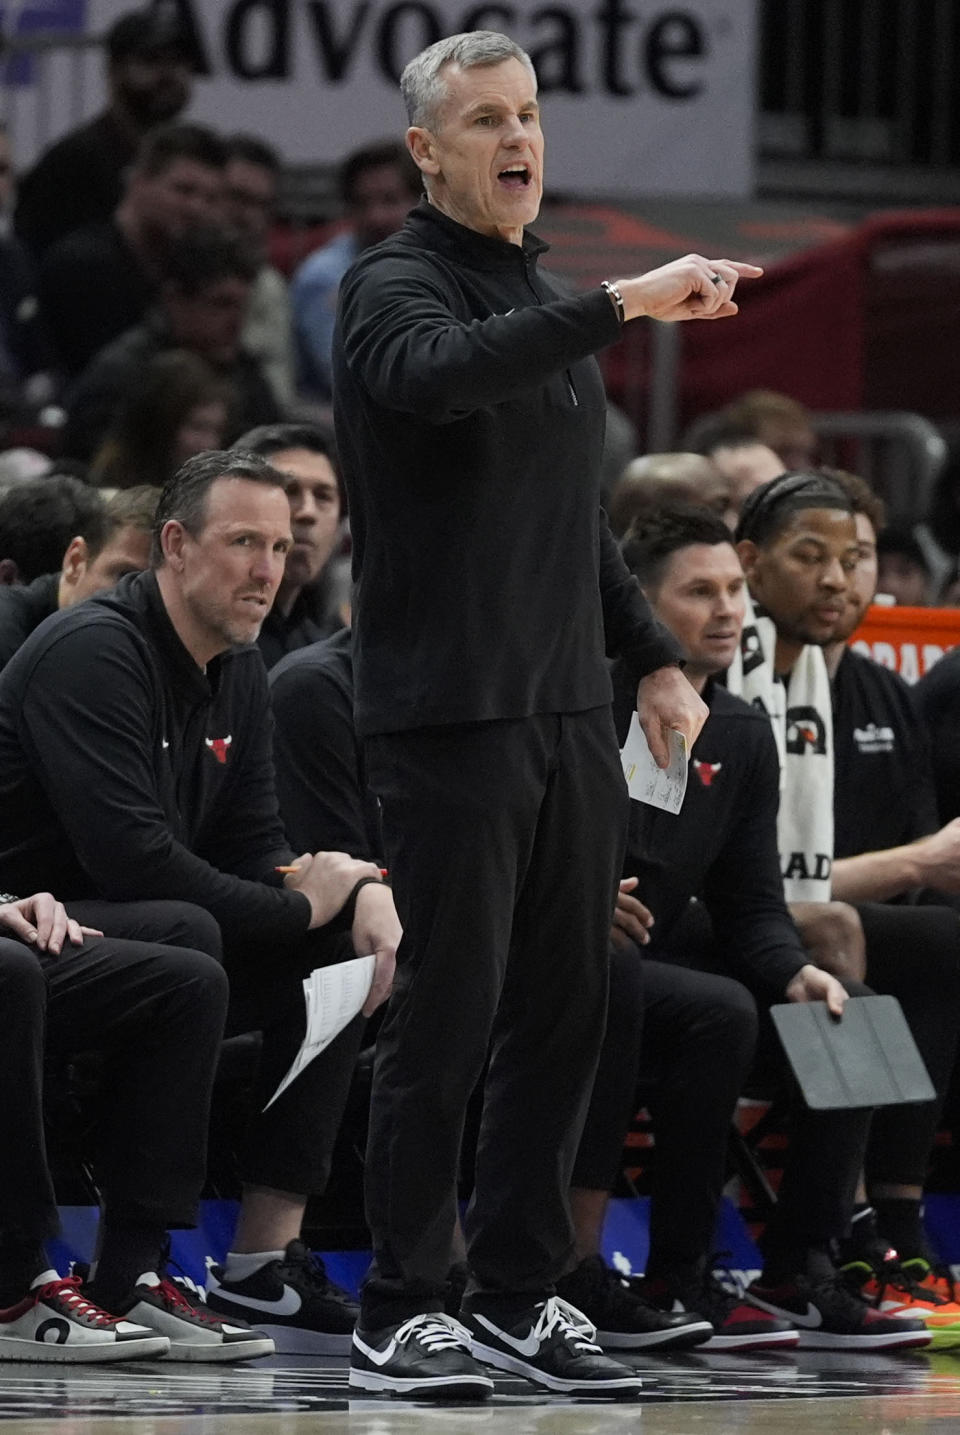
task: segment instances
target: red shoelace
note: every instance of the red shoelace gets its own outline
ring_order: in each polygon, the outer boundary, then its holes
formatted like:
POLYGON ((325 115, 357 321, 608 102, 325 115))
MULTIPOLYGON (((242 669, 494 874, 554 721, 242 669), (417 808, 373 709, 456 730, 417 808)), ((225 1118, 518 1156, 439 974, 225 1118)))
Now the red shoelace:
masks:
POLYGON ((158 1286, 153 1288, 161 1294, 174 1313, 185 1313, 191 1317, 209 1325, 218 1327, 223 1323, 219 1318, 206 1310, 201 1301, 195 1304, 190 1301, 176 1283, 165 1277, 161 1279, 158 1286))
POLYGON ((36 1291, 37 1300, 57 1302, 66 1307, 70 1315, 83 1320, 89 1324, 102 1327, 116 1326, 122 1318, 110 1314, 86 1299, 80 1292, 81 1281, 76 1277, 68 1277, 47 1283, 36 1291))

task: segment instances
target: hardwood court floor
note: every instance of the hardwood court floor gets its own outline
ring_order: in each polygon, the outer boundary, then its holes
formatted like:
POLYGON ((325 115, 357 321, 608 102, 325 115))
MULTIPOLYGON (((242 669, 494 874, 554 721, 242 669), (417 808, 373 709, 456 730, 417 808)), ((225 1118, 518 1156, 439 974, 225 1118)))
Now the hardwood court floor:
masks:
POLYGON ((712 1356, 689 1354, 634 1362, 643 1374, 644 1390, 639 1403, 605 1404, 543 1399, 522 1379, 499 1378, 493 1399, 485 1406, 425 1406, 375 1397, 350 1399, 342 1361, 284 1357, 236 1368, 154 1363, 53 1370, 49 1365, 7 1364, 0 1367, 0 1427, 17 1435, 251 1435, 327 1435, 329 1431, 358 1435, 729 1435, 807 1435, 960 1435, 960 1349, 957 1353, 852 1356, 823 1353, 712 1356))

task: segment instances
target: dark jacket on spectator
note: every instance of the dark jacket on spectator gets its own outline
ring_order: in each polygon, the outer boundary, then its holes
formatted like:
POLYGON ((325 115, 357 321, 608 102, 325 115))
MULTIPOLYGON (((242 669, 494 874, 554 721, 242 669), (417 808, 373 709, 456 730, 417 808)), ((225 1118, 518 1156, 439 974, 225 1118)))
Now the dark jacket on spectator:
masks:
POLYGON ((33 634, 0 675, 0 862, 5 884, 15 891, 55 890, 63 898, 97 898, 118 901, 169 899, 195 903, 214 915, 227 942, 299 938, 307 931, 311 909, 304 895, 282 888, 274 867, 293 860, 278 814, 271 757, 272 729, 265 670, 253 646, 231 649, 201 669, 183 646, 167 615, 153 572, 123 578, 115 589, 55 615, 33 634))
MULTIPOLYGON (((122 402, 138 381, 151 358, 176 344, 160 312, 153 312, 145 322, 128 330, 99 353, 83 373, 67 398, 68 418, 63 437, 63 452, 67 457, 89 460, 96 452, 110 428, 122 402)), ((277 422, 282 418, 282 411, 257 360, 241 350, 232 364, 217 366, 217 371, 232 387, 234 398, 224 442, 228 446, 248 428, 277 422)))
POLYGON ((336 850, 376 862, 383 861, 378 804, 367 785, 362 744, 356 732, 353 713, 354 695, 351 630, 343 629, 325 641, 315 643, 283 658, 268 674, 275 722, 274 751, 280 812, 291 843, 299 851, 336 850))
POLYGON ((39 257, 54 242, 72 230, 89 223, 108 220, 122 198, 124 173, 133 160, 138 146, 138 137, 119 124, 109 112, 105 112, 54 143, 19 181, 15 221, 16 232, 35 256, 39 257))
POLYGON ((842 656, 833 684, 834 776, 834 857, 838 859, 907 844, 939 828, 929 745, 908 685, 900 676, 862 654, 848 649, 842 656))
POLYGON ((39 272, 39 294, 42 313, 53 342, 62 371, 74 379, 103 347, 142 320, 156 296, 157 284, 143 268, 113 219, 80 228, 52 245, 44 255, 39 272))
POLYGON ((289 613, 283 615, 275 602, 264 622, 257 643, 268 671, 286 655, 330 637, 340 626, 338 619, 329 615, 330 585, 322 572, 317 581, 301 589, 289 613))
POLYGON ((44 574, 29 584, 0 586, 0 670, 8 663, 26 639, 45 618, 58 611, 60 573, 44 574))
POLYGON ((960 815, 960 649, 954 649, 939 659, 914 687, 912 695, 921 715, 930 741, 939 823, 943 824, 960 815))

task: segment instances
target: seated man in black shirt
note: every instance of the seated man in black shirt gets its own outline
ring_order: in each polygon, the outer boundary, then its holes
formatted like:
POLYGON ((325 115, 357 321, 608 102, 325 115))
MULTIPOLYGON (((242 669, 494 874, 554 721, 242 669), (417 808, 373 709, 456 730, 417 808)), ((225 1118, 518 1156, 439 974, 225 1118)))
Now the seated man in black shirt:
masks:
POLYGON ((23 585, 0 586, 0 669, 6 664, 30 634, 48 616, 114 586, 125 574, 143 571, 148 566, 151 532, 159 490, 146 485, 119 492, 104 503, 97 491, 86 489, 84 517, 68 541, 58 571, 46 573, 23 585))
MULTIPOLYGON (((861 1202, 847 1259, 860 1267, 874 1290, 872 1267, 881 1283, 903 1274, 884 1261, 884 1253, 894 1247, 910 1277, 918 1277, 919 1300, 940 1300, 950 1294, 937 1273, 922 1227, 921 1196, 942 1103, 954 1064, 960 1027, 960 923, 951 907, 897 906, 873 899, 892 894, 880 881, 870 886, 869 874, 883 869, 884 854, 866 853, 840 862, 837 895, 854 898, 865 938, 865 979, 874 990, 898 997, 938 1095, 932 1103, 881 1108, 874 1117, 866 1159, 867 1184, 879 1225, 879 1237, 872 1212, 861 1202)), ((779 682, 788 685, 787 732, 792 718, 806 768, 814 759, 804 710, 789 708, 795 699, 791 680, 812 651, 817 657, 849 623, 848 597, 860 581, 864 538, 858 536, 851 493, 828 472, 785 474, 751 494, 741 516, 738 546, 755 602, 761 604, 774 628, 773 662, 779 682)), ((884 680, 880 671, 849 654, 838 667, 850 676, 841 680, 840 714, 849 713, 850 691, 865 671, 878 691, 884 680)), ((834 804, 833 761, 828 762, 829 790, 824 793, 831 830, 834 804)), ((878 833, 864 827, 859 834, 859 852, 874 845, 878 833)), ((789 802, 792 777, 788 749, 781 813, 789 802)), ((822 736, 816 751, 832 755, 834 744, 822 736)), ((952 1307, 953 1336, 960 1335, 960 1309, 952 1307)), ((902 1288, 904 1305, 914 1299, 910 1288, 902 1288)), ((823 887, 830 894, 829 864, 823 887)), ((902 702, 894 684, 885 688, 902 702)))
MULTIPOLYGON (((711 710, 694 748, 685 800, 678 817, 637 802, 631 803, 625 874, 636 881, 635 896, 621 895, 619 919, 635 940, 613 948, 607 1034, 574 1177, 573 1201, 581 1250, 597 1249, 599 1227, 635 1101, 638 1072, 655 1080, 648 1102, 654 1118, 657 1148, 647 1277, 635 1288, 666 1310, 681 1308, 706 1314, 717 1332, 709 1348, 730 1350, 787 1343, 857 1350, 926 1344, 928 1335, 916 1320, 891 1321, 848 1292, 835 1273, 831 1247, 847 1228, 868 1128, 868 1111, 812 1113, 795 1102, 790 1146, 775 1214, 764 1236, 764 1274, 742 1302, 725 1294, 712 1279, 707 1265, 724 1175, 727 1131, 752 1052, 742 1013, 752 994, 763 1013, 773 1002, 823 1000, 839 1015, 847 996, 840 982, 811 963, 785 905, 777 848, 778 759, 767 718, 716 683, 737 652, 744 616, 744 577, 728 530, 719 518, 699 509, 676 509, 639 521, 623 541, 624 558, 641 583, 655 612, 686 652, 686 673, 711 710), (696 896, 711 918, 715 943, 712 961, 725 975, 690 970, 688 913, 696 896)), ((618 731, 623 740, 630 718, 629 688, 615 682, 618 731)), ((563 1293, 584 1307, 582 1266, 563 1293)), ((851 982, 847 990, 860 995, 867 989, 851 982)))
POLYGON ((269 671, 285 654, 319 641, 340 626, 333 612, 327 566, 340 537, 345 495, 337 468, 333 433, 318 425, 305 423, 263 425, 242 435, 232 447, 259 454, 285 475, 294 542, 286 561, 284 576, 272 607, 263 624, 258 643, 269 671))
POLYGON ((149 917, 156 935, 150 942, 106 937, 67 914, 48 892, 24 900, 0 893, 0 1140, 5 1162, 0 1195, 0 1360, 99 1362, 163 1355, 195 1361, 236 1360, 273 1353, 273 1342, 261 1333, 210 1316, 164 1275, 166 1229, 193 1226, 204 1177, 210 1099, 227 1005, 227 979, 215 958, 197 947, 207 915, 180 904, 152 903, 149 917), (45 1061, 90 1051, 102 1056, 104 1087, 93 1166, 102 1195, 101 1237, 94 1282, 82 1290, 78 1277, 60 1278, 43 1248, 60 1226, 46 1151, 42 1105, 45 1061))
POLYGON ((116 935, 129 905, 157 898, 192 903, 209 913, 207 943, 223 953, 231 985, 231 1029, 264 1034, 252 1116, 240 1156, 245 1198, 226 1271, 214 1271, 208 1304, 221 1315, 250 1314, 297 1348, 336 1350, 348 1346, 355 1309, 312 1262, 299 1237, 307 1193, 323 1189, 363 1026, 359 1016, 265 1109, 301 1044, 306 1019, 302 980, 311 970, 359 953, 376 955, 376 973, 366 1009, 373 1010, 389 989, 400 924, 377 867, 334 852, 302 855, 282 884, 276 869, 295 862, 276 810, 266 675, 254 641, 281 578, 291 538, 283 476, 255 456, 213 451, 188 461, 162 492, 149 571, 123 580, 114 591, 53 619, 29 639, 0 676, 0 851, 7 880, 25 891, 57 883, 109 935, 116 935))

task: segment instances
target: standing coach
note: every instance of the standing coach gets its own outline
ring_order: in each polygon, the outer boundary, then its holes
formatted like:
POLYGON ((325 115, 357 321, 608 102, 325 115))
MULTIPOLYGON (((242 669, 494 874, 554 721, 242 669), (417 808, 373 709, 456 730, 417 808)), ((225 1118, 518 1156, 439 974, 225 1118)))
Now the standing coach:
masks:
POLYGON ((605 653, 623 656, 637 676, 639 715, 655 755, 666 761, 665 728, 680 728, 692 745, 707 711, 678 667, 678 648, 658 625, 616 550, 598 503, 605 401, 594 353, 617 340, 623 323, 641 315, 673 320, 733 314, 736 280, 761 272, 751 266, 693 256, 571 298, 537 269, 545 245, 523 229, 539 213, 544 149, 530 58, 503 34, 475 31, 437 42, 410 63, 401 80, 410 122, 407 143, 427 192, 400 232, 366 252, 343 280, 334 350, 334 413, 350 504, 358 589, 355 633, 356 711, 404 931, 395 989, 379 1040, 368 1156, 367 1207, 375 1247, 350 1365, 353 1386, 418 1395, 483 1398, 493 1387, 474 1357, 555 1390, 631 1396, 640 1384, 634 1372, 603 1356, 584 1317, 554 1296, 554 1281, 572 1264, 573 1242, 566 1193, 604 1027, 608 933, 619 878, 627 801, 611 714, 605 653), (471 1276, 459 1322, 442 1315, 464 1111, 490 1053, 467 1238, 471 1276))

